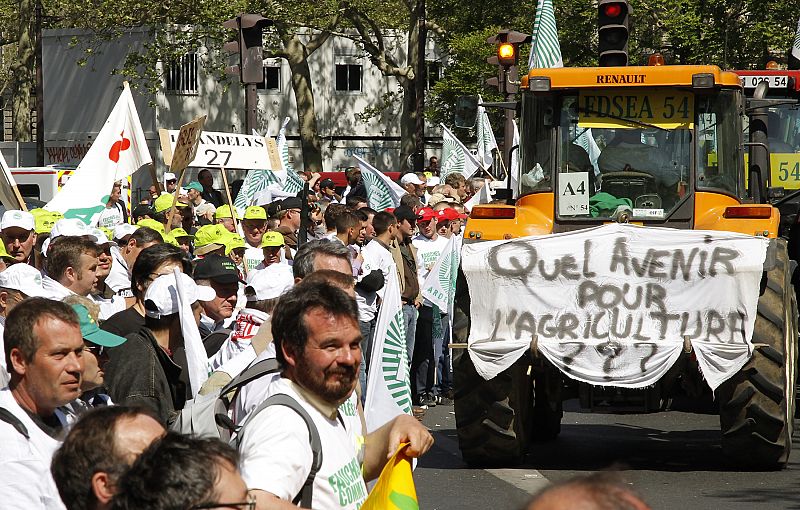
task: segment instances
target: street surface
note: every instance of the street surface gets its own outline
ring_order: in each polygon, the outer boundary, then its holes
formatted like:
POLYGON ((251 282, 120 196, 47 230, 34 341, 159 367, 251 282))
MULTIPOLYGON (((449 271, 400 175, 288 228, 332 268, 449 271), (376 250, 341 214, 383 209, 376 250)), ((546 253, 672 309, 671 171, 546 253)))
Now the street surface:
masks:
POLYGON ((689 412, 689 402, 676 402, 670 412, 643 414, 605 414, 580 410, 576 401, 565 402, 565 413, 560 437, 552 443, 536 445, 524 464, 514 468, 481 470, 469 468, 462 460, 459 453, 452 405, 430 408, 423 421, 433 432, 436 442, 434 447, 420 462, 414 477, 422 510, 461 510, 469 508, 520 509, 542 487, 580 475, 615 466, 623 470, 622 477, 656 510, 678 509, 689 510, 800 509, 800 444, 796 437, 788 468, 779 472, 739 471, 722 453, 719 442, 718 418, 711 403, 696 413, 689 412))

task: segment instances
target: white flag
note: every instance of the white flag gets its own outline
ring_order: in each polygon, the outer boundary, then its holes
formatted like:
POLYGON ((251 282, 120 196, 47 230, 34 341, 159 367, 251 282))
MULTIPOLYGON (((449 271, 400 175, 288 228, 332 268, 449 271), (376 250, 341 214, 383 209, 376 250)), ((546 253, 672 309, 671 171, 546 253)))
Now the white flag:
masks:
POLYGON ((584 149, 588 155, 596 176, 600 175, 599 167, 597 162, 601 151, 593 136, 591 128, 581 128, 577 128, 582 130, 576 138, 575 143, 584 149))
POLYGON ((447 175, 454 172, 460 172, 468 179, 478 170, 482 167, 480 163, 476 158, 444 124, 440 124, 443 130, 443 135, 442 162, 440 168, 440 177, 443 183, 447 175))
POLYGON ((493 155, 492 151, 499 149, 496 140, 486 109, 481 105, 483 101, 480 95, 478 97, 479 104, 477 118, 477 158, 482 165, 484 170, 489 168, 493 163, 493 155))
MULTIPOLYGON (((510 172, 511 187, 512 193, 512 198, 516 198, 519 190, 520 171, 519 166, 519 154, 521 148, 512 152, 509 172, 510 172)), ((520 138, 519 129, 516 120, 513 121, 514 128, 512 146, 519 146, 520 138)))
POLYGON ((561 53, 552 0, 539 0, 537 6, 532 34, 531 51, 529 61, 529 69, 540 68, 544 68, 563 67, 563 61, 561 53))
POLYGON ((362 177, 366 190, 370 208, 378 212, 383 211, 388 208, 395 208, 399 206, 401 197, 407 192, 383 173, 358 156, 353 156, 358 162, 362 173, 362 177))
POLYGON ((89 225, 93 225, 100 212, 104 209, 114 182, 130 175, 143 166, 152 162, 147 143, 129 87, 126 83, 120 96, 109 117, 85 156, 66 184, 45 207, 46 210, 63 212, 65 218, 78 218, 89 225))
POLYGON ((192 397, 196 397, 200 389, 209 376, 209 367, 207 354, 203 345, 192 308, 193 303, 188 300, 183 287, 182 278, 184 274, 177 268, 172 271, 175 278, 177 295, 179 306, 179 315, 186 357, 186 368, 188 372, 192 397))
POLYGON ((368 433, 377 429, 397 416, 404 414, 411 414, 411 397, 409 371, 409 361, 407 356, 405 323, 403 315, 400 288, 396 268, 393 263, 389 269, 389 274, 382 302, 376 320, 376 328, 374 333, 372 352, 368 374, 367 390, 365 404, 365 420, 368 433))
POLYGON ((800 20, 799 18, 797 29, 789 55, 788 64, 788 69, 793 70, 800 69, 800 20))
POLYGON ((489 182, 488 178, 477 194, 473 195, 464 205, 467 210, 471 211, 474 206, 481 204, 485 204, 490 203, 492 199, 491 196, 493 193, 489 186, 489 182))
POLYGON ((445 246, 422 286, 422 296, 443 311, 450 311, 454 302, 456 278, 460 260, 461 237, 453 234, 445 246))

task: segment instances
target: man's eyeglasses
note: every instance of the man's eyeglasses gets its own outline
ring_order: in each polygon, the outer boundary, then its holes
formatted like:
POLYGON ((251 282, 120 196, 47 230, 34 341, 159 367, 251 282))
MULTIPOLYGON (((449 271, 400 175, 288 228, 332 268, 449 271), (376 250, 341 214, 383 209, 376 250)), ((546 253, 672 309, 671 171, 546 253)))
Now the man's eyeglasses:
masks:
POLYGON ((256 500, 255 496, 250 494, 246 502, 232 503, 211 503, 192 506, 190 510, 200 510, 220 508, 227 508, 243 510, 255 510, 256 506, 256 500))
POLYGON ((106 347, 94 344, 84 344, 84 350, 91 352, 94 356, 99 357, 103 356, 106 352, 106 347))

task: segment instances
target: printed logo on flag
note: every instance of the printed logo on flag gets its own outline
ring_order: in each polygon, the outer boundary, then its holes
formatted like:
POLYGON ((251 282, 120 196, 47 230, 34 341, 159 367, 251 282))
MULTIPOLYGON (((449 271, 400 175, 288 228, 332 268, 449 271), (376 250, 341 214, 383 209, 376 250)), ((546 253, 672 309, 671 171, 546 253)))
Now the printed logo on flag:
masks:
POLYGON ((288 167, 286 181, 284 184, 283 191, 294 194, 299 192, 303 189, 304 185, 304 181, 299 177, 295 171, 288 167))
POLYGON ((409 380, 409 365, 405 343, 406 333, 402 309, 399 309, 388 326, 383 348, 381 364, 384 378, 388 389, 396 405, 406 414, 411 414, 411 398, 409 380))
POLYGON ((443 148, 444 160, 441 166, 441 170, 440 174, 442 178, 453 172, 463 172, 465 165, 465 157, 457 143, 449 138, 445 138, 443 141, 443 148))
POLYGON ((395 205, 388 188, 378 177, 370 172, 362 172, 362 179, 365 185, 370 205, 371 208, 377 211, 382 211, 395 205))
POLYGON ((279 182, 277 178, 273 172, 264 168, 263 170, 251 170, 247 172, 244 182, 234 202, 235 207, 243 209, 251 205, 251 202, 257 193, 265 189, 270 185, 279 182))

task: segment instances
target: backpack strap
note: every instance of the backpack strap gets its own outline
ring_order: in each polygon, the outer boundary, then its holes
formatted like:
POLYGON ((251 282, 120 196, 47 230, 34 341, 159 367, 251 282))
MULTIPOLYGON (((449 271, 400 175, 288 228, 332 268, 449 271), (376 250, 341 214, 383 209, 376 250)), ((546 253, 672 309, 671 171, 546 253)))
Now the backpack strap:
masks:
POLYGON ((30 436, 26 427, 19 418, 12 413, 6 408, 0 407, 0 420, 7 423, 11 425, 22 435, 27 439, 30 440, 30 436))
POLYGON ((230 381, 219 393, 221 400, 222 398, 227 409, 231 402, 235 399, 239 389, 245 385, 265 375, 278 372, 280 368, 278 361, 274 358, 269 358, 260 361, 252 365, 230 381), (236 394, 229 400, 226 395, 235 390, 236 394))
POLYGON ((300 491, 293 500, 292 503, 306 509, 312 508, 313 486, 314 480, 321 467, 323 459, 321 439, 317 428, 308 412, 292 397, 286 394, 275 394, 268 398, 255 409, 249 415, 246 423, 242 426, 238 432, 239 438, 244 431, 248 422, 257 414, 266 408, 275 405, 280 405, 288 407, 296 412, 305 422, 308 428, 309 434, 309 440, 313 455, 311 469, 300 491))

